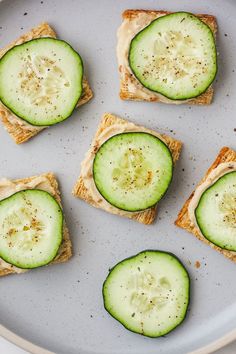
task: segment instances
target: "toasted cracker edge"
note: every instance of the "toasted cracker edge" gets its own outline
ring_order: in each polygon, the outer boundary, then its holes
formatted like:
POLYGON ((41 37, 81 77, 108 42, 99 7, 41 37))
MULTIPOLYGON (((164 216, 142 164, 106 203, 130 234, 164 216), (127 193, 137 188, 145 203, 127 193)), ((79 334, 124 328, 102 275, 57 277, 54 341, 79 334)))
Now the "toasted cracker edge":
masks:
MULTIPOLYGON (((48 265, 61 263, 68 261, 72 255, 72 247, 67 226, 66 225, 64 221, 63 230, 63 240, 58 252, 58 253, 54 260, 49 263, 48 265)), ((18 183, 27 183, 41 176, 46 178, 51 187, 53 188, 54 192, 52 196, 55 198, 60 205, 61 207, 61 201, 60 192, 58 187, 58 183, 54 174, 52 173, 47 173, 39 176, 35 176, 27 178, 22 179, 18 179, 13 182, 18 183)), ((6 269, 0 269, 0 276, 2 276, 10 274, 19 274, 13 270, 8 269, 4 268, 6 269)))
MULTIPOLYGON (((185 203, 178 215, 178 216, 174 224, 186 230, 196 236, 198 239, 207 244, 212 248, 222 254, 226 257, 235 262, 236 262, 236 252, 231 251, 222 249, 209 241, 204 237, 200 235, 196 227, 191 224, 191 221, 188 215, 188 207, 191 200, 195 192, 192 193, 185 203)), ((208 170, 203 178, 198 185, 198 186, 202 184, 206 179, 212 170, 213 170, 220 164, 224 162, 229 162, 233 161, 236 162, 236 152, 228 147, 223 147, 220 151, 218 155, 213 163, 208 170)))
MULTIPOLYGON (((105 113, 102 118, 94 138, 91 145, 93 145, 97 138, 102 132, 106 128, 114 124, 120 123, 124 125, 128 121, 109 113, 105 113)), ((146 224, 151 224, 155 221, 157 206, 156 206, 146 210, 138 213, 132 214, 127 213, 126 217, 133 219, 141 223, 146 224)), ((80 176, 73 190, 73 195, 77 197, 98 208, 99 208, 94 201, 92 197, 87 189, 84 184, 82 176, 80 176)), ((180 141, 174 139, 166 135, 162 135, 167 145, 171 151, 174 163, 179 159, 179 157, 182 145, 180 141)), ((154 131, 149 130, 151 134, 154 131)), ((112 213, 117 215, 117 213, 113 212, 112 213)), ((142 129, 142 127, 139 128, 142 129)))
MULTIPOLYGON (((36 135, 47 127, 40 127, 34 126, 17 117, 20 121, 11 122, 9 118, 11 115, 15 115, 11 111, 0 102, 0 117, 2 121, 5 128, 17 144, 20 144, 25 142, 31 138, 36 135)), ((24 34, 16 40, 12 42, 4 48, 0 50, 0 58, 10 49, 15 46, 36 38, 45 37, 51 37, 56 38, 56 34, 54 30, 50 27, 48 23, 44 22, 38 26, 32 29, 28 32, 24 34)), ((88 102, 93 96, 93 93, 85 76, 83 79, 83 91, 82 95, 79 100, 76 107, 78 107, 88 102)))
MULTIPOLYGON (((144 99, 138 95, 128 90, 127 85, 128 81, 135 83, 136 79, 132 77, 130 73, 126 71, 125 75, 125 79, 120 78, 120 91, 119 95, 122 100, 147 101, 150 102, 160 102, 160 99, 154 95, 150 98, 144 99)), ((138 9, 136 10, 130 9, 123 11, 122 18, 124 19, 132 21, 141 13, 151 14, 158 15, 166 15, 171 13, 171 12, 160 10, 161 11, 153 10, 148 10, 138 9)), ((212 101, 214 92, 212 84, 206 91, 199 96, 188 101, 181 104, 200 105, 209 105, 212 101)), ((210 27, 213 32, 215 37, 217 32, 217 24, 216 17, 212 15, 204 14, 196 14, 195 16, 199 17, 200 19, 210 27)), ((171 102, 169 103, 166 104, 171 104, 171 102)))

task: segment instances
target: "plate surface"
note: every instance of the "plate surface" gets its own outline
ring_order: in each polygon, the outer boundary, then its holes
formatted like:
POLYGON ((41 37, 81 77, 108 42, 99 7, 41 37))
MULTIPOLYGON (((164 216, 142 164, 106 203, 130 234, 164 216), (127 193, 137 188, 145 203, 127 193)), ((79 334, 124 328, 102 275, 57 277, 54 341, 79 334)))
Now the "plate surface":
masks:
POLYGON ((235 21, 236 15, 236 4, 233 0, 163 1, 152 1, 70 0, 64 1, 42 0, 6 0, 0 3, 0 42, 3 46, 40 22, 47 21, 54 27, 60 37, 73 45, 80 53, 84 61, 87 75, 95 93, 94 100, 77 110, 70 119, 43 132, 29 142, 20 146, 15 145, 2 126, 0 126, 0 169, 2 177, 20 178, 53 170, 59 178, 66 217, 73 242, 74 257, 66 264, 36 270, 20 276, 11 276, 0 279, 0 323, 24 338, 59 354, 117 354, 186 353, 209 344, 236 328, 236 309, 235 264, 225 258, 173 224, 179 210, 222 146, 236 147, 236 64, 235 60, 236 46, 235 21), (116 43, 116 31, 121 22, 121 12, 127 8, 145 8, 164 9, 170 10, 186 10, 191 12, 216 14, 218 20, 219 70, 215 87, 215 102, 208 107, 171 106, 153 103, 123 102, 118 98, 119 84, 115 51, 116 43), (80 171, 80 164, 95 132, 101 116, 105 111, 112 112, 135 122, 171 135, 183 141, 184 146, 181 158, 176 168, 173 183, 167 195, 159 205, 157 222, 152 226, 144 226, 133 221, 107 214, 88 205, 72 196, 71 191, 80 171), (130 333, 106 313, 103 307, 101 292, 102 284, 110 267, 124 258, 147 248, 167 250, 176 254, 186 266, 192 279, 191 302, 187 318, 183 325, 164 338, 152 339, 130 333), (201 267, 196 270, 195 261, 200 261, 201 267))

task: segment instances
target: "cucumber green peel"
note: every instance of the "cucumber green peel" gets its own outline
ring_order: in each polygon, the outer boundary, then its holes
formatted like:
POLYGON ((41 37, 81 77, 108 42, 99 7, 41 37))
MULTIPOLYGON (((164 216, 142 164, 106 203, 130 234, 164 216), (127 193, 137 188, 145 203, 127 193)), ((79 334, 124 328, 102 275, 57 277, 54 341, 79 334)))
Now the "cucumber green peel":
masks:
POLYGON ((113 136, 103 143, 97 152, 93 164, 93 178, 98 191, 110 204, 122 210, 134 212, 143 210, 153 207, 163 197, 167 190, 172 179, 173 169, 173 164, 171 152, 164 142, 155 136, 144 132, 127 132, 113 136))
POLYGON ((188 273, 182 264, 175 255, 163 251, 153 250, 147 250, 137 254, 120 262, 111 269, 103 285, 103 296, 104 306, 108 313, 122 324, 126 329, 139 334, 150 337, 160 337, 170 332, 182 323, 185 318, 188 308, 190 293, 190 281, 188 273))
POLYGON ((36 189, 31 190, 24 190, 16 193, 7 198, 0 201, 0 257, 5 261, 19 268, 27 269, 39 267, 48 264, 54 259, 57 254, 63 238, 63 214, 60 205, 48 192, 36 189))
POLYGON ((38 38, 13 47, 0 59, 0 101, 18 117, 35 126, 49 126, 60 122, 68 118, 72 113, 78 101, 82 94, 83 64, 81 57, 69 44, 64 41, 52 38, 38 38))
POLYGON ((143 86, 150 90, 158 93, 172 100, 187 100, 198 96, 207 90, 212 83, 216 75, 217 69, 217 55, 214 34, 208 25, 192 14, 184 12, 178 12, 159 17, 153 21, 133 38, 130 45, 129 56, 129 64, 133 73, 143 86))
POLYGON ((219 247, 231 251, 236 251, 236 171, 227 173, 221 177, 207 189, 202 194, 195 211, 195 215, 197 223, 204 237, 219 247))

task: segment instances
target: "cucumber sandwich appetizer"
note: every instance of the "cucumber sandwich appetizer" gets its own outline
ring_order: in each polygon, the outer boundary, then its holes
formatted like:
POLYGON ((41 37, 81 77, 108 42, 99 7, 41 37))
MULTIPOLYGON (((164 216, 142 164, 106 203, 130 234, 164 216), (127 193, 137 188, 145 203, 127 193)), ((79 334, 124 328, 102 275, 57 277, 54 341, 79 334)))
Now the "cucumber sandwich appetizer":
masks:
POLYGON ((23 143, 38 133, 45 128, 65 120, 71 115, 75 107, 82 105, 89 101, 92 97, 92 92, 86 79, 84 73, 82 60, 80 56, 67 42, 57 39, 54 31, 47 23, 43 23, 25 34, 12 43, 0 50, 0 116, 5 127, 17 144, 23 143))
POLYGON ((160 337, 170 332, 182 323, 186 315, 189 303, 190 283, 188 273, 180 261, 172 254, 161 251, 148 250, 126 259, 114 266, 110 271, 103 285, 103 294, 104 306, 108 313, 117 320, 129 330, 142 335, 150 337, 160 337))
POLYGON ((173 173, 173 167, 179 157, 182 145, 181 142, 167 135, 162 135, 155 131, 135 124, 110 113, 105 113, 102 118, 94 138, 84 160, 81 165, 81 172, 78 180, 73 190, 75 196, 84 200, 88 203, 107 212, 117 215, 130 218, 144 224, 150 224, 154 222, 156 215, 156 205, 165 194, 171 182, 173 173))
POLYGON ((122 99, 128 99, 152 101, 158 101, 166 103, 174 103, 179 104, 192 100, 196 104, 206 104, 210 103, 213 93, 212 89, 207 92, 207 94, 198 99, 199 96, 206 92, 211 85, 216 75, 217 69, 217 54, 215 42, 215 34, 217 27, 214 16, 208 15, 195 15, 185 12, 179 12, 171 13, 163 11, 141 10, 126 10, 123 14, 123 22, 118 31, 118 41, 117 52, 120 76, 121 80, 121 88, 120 95, 122 99))
POLYGON ((236 251, 236 170, 225 174, 203 192, 195 210, 195 215, 197 223, 202 234, 211 242, 218 246, 218 247, 232 251, 236 251))
POLYGON ((103 143, 97 152, 94 159, 93 166, 93 176, 96 187, 102 196, 112 205, 119 209, 131 212, 141 211, 153 207, 161 199, 166 192, 172 179, 173 162, 171 153, 169 149, 162 140, 155 136, 144 132, 127 132, 113 136, 103 143))
POLYGON ((176 225, 181 227, 191 232, 204 242, 230 259, 236 262, 236 174, 236 152, 228 147, 223 147, 221 151, 203 179, 187 201, 180 212, 176 221, 176 225))
POLYGON ((70 116, 76 105, 82 93, 83 64, 80 56, 67 42, 53 38, 37 38, 11 48, 0 60, 0 101, 17 116, 22 119, 33 125, 40 126, 49 126, 61 122, 70 116))
POLYGON ((66 226, 61 205, 60 194, 55 176, 51 173, 16 180, 0 179, 0 276, 15 273, 21 273, 33 268, 35 268, 50 264, 65 262, 71 257, 71 244, 68 230, 66 226))
POLYGON ((35 189, 33 190, 23 190, 14 194, 7 198, 0 201, 0 257, 8 263, 17 267, 27 269, 39 267, 50 263, 55 257, 62 242, 63 228, 63 214, 60 206, 54 198, 47 192, 35 189))

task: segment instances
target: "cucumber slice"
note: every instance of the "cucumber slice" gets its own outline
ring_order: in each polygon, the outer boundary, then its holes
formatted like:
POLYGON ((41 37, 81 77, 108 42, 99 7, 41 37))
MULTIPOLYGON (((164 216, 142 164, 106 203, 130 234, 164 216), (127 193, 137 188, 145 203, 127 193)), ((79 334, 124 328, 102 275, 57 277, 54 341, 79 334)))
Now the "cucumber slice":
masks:
POLYGON ((41 126, 47 126, 55 124, 64 120, 71 115, 82 93, 83 65, 81 57, 69 44, 64 41, 52 38, 38 38, 14 47, 7 52, 0 60, 0 99, 4 105, 10 109, 15 114, 32 125, 41 126))
POLYGON ((129 132, 115 135, 106 141, 99 149, 96 154, 93 164, 93 174, 95 185, 102 196, 112 205, 120 209, 133 212, 147 209, 155 205, 163 196, 167 190, 172 178, 173 163, 171 153, 167 146, 160 139, 153 135, 142 132, 129 132))
POLYGON ((122 261, 112 268, 103 285, 103 297, 105 310, 129 330, 149 337, 157 337, 162 336, 168 333, 178 326, 185 318, 189 302, 190 281, 187 271, 178 259, 172 254, 161 251, 151 251, 147 250, 122 261))
POLYGON ((197 223, 204 237, 222 249, 226 249, 232 251, 236 251, 236 171, 230 172, 224 175, 219 179, 203 193, 195 210, 195 215, 197 223))
POLYGON ((34 189, 20 191, 5 199, 0 201, 0 257, 7 262, 17 267, 27 269, 39 267, 47 264, 53 260, 57 254, 59 248, 62 241, 63 227, 63 214, 60 206, 54 198, 48 193, 41 190, 34 189))
POLYGON ((172 100, 184 100, 196 97, 205 91, 210 86, 214 79, 217 71, 217 56, 214 36, 210 28, 198 18, 190 13, 182 12, 178 12, 160 17, 152 22, 151 24, 138 33, 131 41, 129 55, 129 61, 130 67, 136 77, 142 85, 151 90, 161 94, 172 100))

